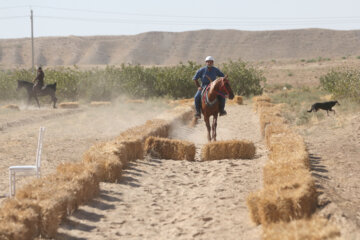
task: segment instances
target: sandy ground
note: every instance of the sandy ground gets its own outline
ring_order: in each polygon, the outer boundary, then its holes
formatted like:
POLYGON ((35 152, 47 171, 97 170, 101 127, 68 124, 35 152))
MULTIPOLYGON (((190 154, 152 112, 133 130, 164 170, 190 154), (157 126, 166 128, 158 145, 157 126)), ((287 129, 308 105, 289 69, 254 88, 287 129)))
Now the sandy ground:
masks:
POLYGON ((266 152, 259 133, 259 125, 258 118, 252 111, 250 106, 245 105, 241 106, 228 106, 228 116, 220 118, 218 124, 218 140, 235 139, 247 139, 252 141, 256 144, 257 152, 255 159, 249 160, 220 160, 205 162, 198 161, 202 144, 206 143, 206 130, 203 120, 194 128, 186 126, 177 126, 171 134, 172 138, 187 140, 195 143, 197 148, 196 162, 155 159, 148 156, 144 159, 133 161, 125 171, 122 179, 118 184, 101 183, 101 189, 100 196, 80 208, 61 225, 56 239, 260 239, 261 228, 251 223, 246 205, 246 197, 250 192, 260 188, 262 183, 262 167, 266 160, 266 152))
MULTIPOLYGON (((130 127, 142 124, 147 120, 155 117, 169 107, 164 103, 149 102, 141 104, 129 104, 115 103, 111 106, 98 108, 92 108, 82 104, 79 109, 52 109, 49 105, 40 109, 33 107, 27 107, 20 105, 20 111, 0 108, 0 203, 9 192, 8 173, 8 167, 14 165, 31 165, 35 164, 36 151, 39 127, 44 125, 46 129, 43 142, 42 167, 42 173, 47 174, 54 171, 61 162, 73 162, 80 161, 84 152, 91 146, 97 142, 112 139, 121 132, 130 127)), ((20 178, 17 182, 17 187, 21 187, 30 178, 20 178)))
POLYGON ((353 240, 360 239, 360 188, 359 184, 360 180, 360 114, 355 114, 348 116, 343 116, 340 110, 336 115, 331 114, 322 120, 315 123, 308 127, 302 127, 301 132, 305 138, 311 158, 312 169, 312 173, 318 184, 318 189, 321 194, 319 199, 320 203, 319 211, 323 215, 336 223, 341 230, 344 239, 349 240, 353 240))

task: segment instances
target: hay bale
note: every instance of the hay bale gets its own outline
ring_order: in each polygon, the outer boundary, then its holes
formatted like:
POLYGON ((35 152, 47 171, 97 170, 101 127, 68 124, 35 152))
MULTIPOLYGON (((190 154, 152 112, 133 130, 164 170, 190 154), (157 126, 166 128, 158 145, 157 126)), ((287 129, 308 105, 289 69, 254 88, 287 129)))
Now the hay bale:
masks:
POLYGON ((40 209, 40 233, 42 236, 50 238, 54 237, 61 222, 66 216, 74 211, 77 207, 76 202, 76 197, 73 192, 73 188, 66 187, 61 177, 56 174, 50 174, 40 179, 36 179, 18 191, 15 196, 19 201, 26 200, 32 200, 40 209))
POLYGON ((233 99, 228 101, 229 104, 237 104, 241 105, 243 104, 243 100, 242 96, 235 95, 233 99))
POLYGON ((116 153, 120 146, 115 145, 112 141, 108 143, 101 143, 93 146, 88 150, 84 153, 83 160, 84 164, 95 164, 95 168, 96 170, 95 174, 99 181, 104 182, 116 182, 120 179, 124 165, 116 153))
POLYGON ((319 239, 336 240, 342 240, 341 235, 339 229, 333 225, 326 219, 318 215, 314 215, 309 219, 294 220, 290 222, 281 222, 274 224, 269 225, 263 228, 262 239, 267 240, 279 240, 277 239, 286 240, 315 240, 319 239))
POLYGON ((255 155, 256 149, 254 143, 244 140, 230 140, 226 141, 220 141, 208 143, 204 145, 201 151, 201 158, 203 161, 208 160, 235 159, 252 159, 255 155))
POLYGON ((64 103, 60 103, 59 106, 61 108, 68 109, 72 109, 79 108, 79 103, 77 102, 62 102, 64 103))
POLYGON ((109 106, 111 105, 111 102, 107 101, 92 101, 91 103, 90 101, 90 106, 93 107, 109 106))
POLYGON ((254 96, 252 100, 254 101, 252 102, 271 102, 271 98, 269 96, 265 95, 260 95, 262 96, 254 96))
POLYGON ((164 159, 182 160, 186 160, 193 161, 195 156, 195 144, 187 141, 177 140, 164 138, 154 137, 148 137, 145 142, 144 149, 145 152, 150 154, 153 156, 164 159))
POLYGON ((0 108, 5 109, 17 110, 20 111, 20 109, 18 105, 12 104, 7 104, 9 105, 5 105, 0 108))
POLYGON ((261 191, 257 191, 257 192, 251 192, 247 198, 247 202, 246 202, 250 212, 250 217, 253 222, 257 225, 261 224, 261 219, 259 214, 258 203, 260 201, 262 192, 261 191))
POLYGON ((130 103, 141 104, 145 103, 145 100, 141 99, 128 99, 124 102, 126 103, 130 103))
POLYGON ((2 204, 0 210, 0 239, 18 239, 22 240, 31 239, 39 235, 40 229, 40 209, 37 205, 30 201, 19 201, 14 198, 6 199, 2 204))
POLYGON ((57 166, 56 173, 57 171, 57 175, 61 176, 61 180, 63 180, 64 185, 67 189, 71 189, 75 196, 76 200, 76 207, 81 204, 82 204, 96 196, 100 192, 99 185, 99 181, 96 175, 97 170, 95 165, 86 164, 81 162, 79 163, 63 163, 57 166))
POLYGON ((156 119, 152 120, 148 120, 145 124, 131 128, 128 129, 120 134, 116 139, 116 141, 131 141, 138 140, 142 142, 145 142, 146 138, 152 136, 163 137, 167 137, 169 132, 170 126, 169 122, 161 119, 156 119))
POLYGON ((253 207, 254 211, 257 209, 260 221, 261 224, 266 225, 281 221, 290 221, 293 219, 299 219, 311 216, 315 212, 317 205, 317 194, 313 180, 305 181, 302 178, 291 182, 275 185, 271 185, 262 190, 258 195, 259 196, 256 207, 253 207))
POLYGON ((305 165, 299 162, 280 162, 268 161, 265 165, 263 169, 263 178, 264 186, 265 188, 270 185, 278 185, 284 183, 289 183, 293 181, 294 181, 300 177, 304 179, 304 183, 306 178, 311 178, 311 175, 309 171, 305 165))

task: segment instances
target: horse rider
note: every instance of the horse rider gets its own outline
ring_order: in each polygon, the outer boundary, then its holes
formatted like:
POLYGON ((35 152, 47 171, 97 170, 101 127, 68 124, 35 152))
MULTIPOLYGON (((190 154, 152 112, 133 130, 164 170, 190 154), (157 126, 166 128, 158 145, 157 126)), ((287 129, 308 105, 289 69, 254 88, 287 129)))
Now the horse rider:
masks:
POLYGON ((42 88, 44 85, 44 76, 45 76, 43 71, 42 68, 43 67, 38 67, 37 74, 36 78, 33 81, 34 85, 33 88, 33 92, 35 93, 40 92, 42 88))
MULTIPOLYGON (((224 77, 224 75, 218 68, 214 67, 214 58, 211 56, 207 56, 205 59, 206 66, 203 67, 198 70, 197 71, 193 78, 198 89, 196 93, 194 98, 195 104, 196 113, 195 116, 197 118, 201 118, 201 93, 203 89, 204 89, 213 81, 218 77, 224 77), (201 87, 198 81, 199 77, 201 80, 201 87)), ((224 110, 225 106, 225 98, 222 96, 218 95, 219 106, 220 116, 224 116, 228 113, 224 110)))

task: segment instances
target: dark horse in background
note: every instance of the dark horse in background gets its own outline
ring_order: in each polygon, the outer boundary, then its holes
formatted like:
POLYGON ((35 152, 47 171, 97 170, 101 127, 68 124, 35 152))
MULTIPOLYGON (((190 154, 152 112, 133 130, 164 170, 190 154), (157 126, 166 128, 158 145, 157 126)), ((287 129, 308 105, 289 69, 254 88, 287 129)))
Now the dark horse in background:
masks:
POLYGON ((40 108, 40 105, 38 100, 38 96, 50 96, 51 98, 51 102, 53 102, 53 108, 56 108, 56 105, 57 99, 55 95, 56 89, 56 81, 55 83, 46 85, 39 91, 34 92, 33 89, 34 84, 30 82, 21 80, 16 81, 18 82, 17 90, 22 89, 20 88, 25 88, 27 92, 28 96, 28 105, 33 97, 36 101, 39 108, 40 108))
POLYGON ((225 97, 229 97, 229 99, 233 99, 234 95, 229 82, 227 74, 225 77, 218 78, 210 83, 204 91, 202 97, 202 111, 206 125, 208 133, 208 141, 216 141, 216 135, 217 121, 219 110, 219 106, 218 95, 221 95, 225 97), (210 116, 213 116, 213 121, 212 126, 210 129, 210 116), (210 134, 212 129, 212 135, 210 134))

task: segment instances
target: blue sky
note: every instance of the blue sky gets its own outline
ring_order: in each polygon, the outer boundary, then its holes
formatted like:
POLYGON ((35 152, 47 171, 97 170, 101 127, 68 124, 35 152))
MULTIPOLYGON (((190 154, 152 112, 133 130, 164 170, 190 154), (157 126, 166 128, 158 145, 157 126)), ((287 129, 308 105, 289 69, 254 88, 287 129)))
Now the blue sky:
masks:
POLYGON ((99 1, 91 0, 0 0, 0 39, 31 37, 30 16, 30 8, 34 14, 34 36, 64 36, 75 35, 80 36, 103 35, 130 35, 152 31, 164 31, 177 32, 204 29, 231 29, 256 31, 310 28, 322 28, 338 30, 355 30, 360 29, 360 1, 354 0, 232 0, 217 1, 213 0, 183 0, 179 1, 151 0, 103 0, 99 1))

